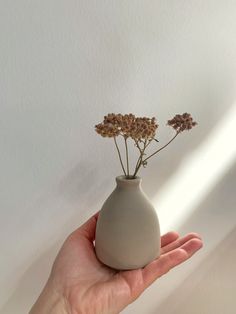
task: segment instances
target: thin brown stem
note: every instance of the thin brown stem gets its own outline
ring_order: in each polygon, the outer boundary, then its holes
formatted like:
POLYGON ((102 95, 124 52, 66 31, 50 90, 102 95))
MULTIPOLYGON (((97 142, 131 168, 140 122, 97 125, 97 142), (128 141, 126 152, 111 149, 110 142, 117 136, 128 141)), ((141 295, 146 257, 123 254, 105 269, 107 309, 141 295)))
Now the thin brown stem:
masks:
MULTIPOLYGON (((140 154, 135 167, 135 172, 138 166, 142 155, 142 151, 137 140, 134 140, 137 147, 140 153, 140 154)), ((133 178, 135 175, 134 173, 133 178)))
POLYGON ((172 139, 159 149, 153 153, 143 160, 143 162, 146 161, 154 155, 156 154, 166 147, 176 138, 179 133, 180 132, 176 132, 176 133, 172 139))
POLYGON ((127 174, 129 178, 129 163, 128 150, 127 141, 127 137, 124 137, 125 142, 126 156, 127 171, 127 174))
POLYGON ((137 141, 136 143, 138 148, 140 152, 140 155, 136 165, 134 175, 133 173, 133 178, 135 177, 137 173, 143 162, 143 160, 142 160, 146 147, 149 145, 150 141, 147 145, 146 143, 147 141, 146 138, 144 144, 143 142, 144 146, 143 149, 141 149, 137 141))
POLYGON ((146 149, 150 144, 153 140, 153 138, 151 138, 147 144, 145 148, 146 149))
POLYGON ((114 138, 113 136, 116 147, 119 157, 120 162, 125 176, 127 176, 126 172, 125 171, 125 170, 122 160, 120 152, 116 139, 115 135, 114 138))
POLYGON ((135 168, 135 173, 132 175, 135 176, 136 170, 137 169, 141 159, 141 153, 137 161, 135 168))

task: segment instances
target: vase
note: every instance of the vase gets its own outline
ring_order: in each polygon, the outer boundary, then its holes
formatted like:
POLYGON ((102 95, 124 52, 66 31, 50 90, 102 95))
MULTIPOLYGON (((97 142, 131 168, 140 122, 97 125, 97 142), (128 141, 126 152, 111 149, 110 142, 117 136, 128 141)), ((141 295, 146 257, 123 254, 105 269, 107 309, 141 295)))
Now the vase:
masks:
POLYGON ((99 214, 96 228, 95 241, 95 249, 97 257, 102 263, 112 268, 120 270, 136 269, 143 267, 153 260, 159 257, 160 253, 160 230, 158 217, 155 209, 142 189, 141 184, 142 179, 138 176, 133 179, 128 179, 124 176, 118 176, 116 179, 116 187, 104 203, 99 214))

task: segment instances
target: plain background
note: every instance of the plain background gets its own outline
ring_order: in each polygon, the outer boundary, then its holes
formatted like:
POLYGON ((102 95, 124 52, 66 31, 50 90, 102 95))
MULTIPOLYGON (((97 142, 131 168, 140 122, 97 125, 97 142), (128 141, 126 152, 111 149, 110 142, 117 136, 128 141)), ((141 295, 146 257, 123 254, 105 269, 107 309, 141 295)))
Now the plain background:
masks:
POLYGON ((158 138, 162 145, 172 136, 172 130, 165 125, 167 120, 177 113, 190 112, 199 123, 195 129, 178 137, 175 142, 158 156, 150 161, 148 167, 141 171, 143 188, 153 202, 159 214, 162 231, 177 229, 182 235, 190 231, 200 232, 205 242, 204 249, 189 262, 173 270, 147 290, 136 302, 123 311, 124 314, 210 314, 235 314, 236 268, 236 209, 235 203, 236 167, 235 163, 236 151, 235 139, 236 131, 236 1, 232 0, 115 1, 75 0, 35 0, 1 1, 0 6, 0 283, 0 308, 2 314, 27 313, 44 285, 54 258, 65 237, 101 207, 103 202, 115 186, 115 176, 122 174, 113 142, 99 137, 94 131, 94 126, 109 112, 133 113, 142 116, 156 116, 159 124, 158 138))

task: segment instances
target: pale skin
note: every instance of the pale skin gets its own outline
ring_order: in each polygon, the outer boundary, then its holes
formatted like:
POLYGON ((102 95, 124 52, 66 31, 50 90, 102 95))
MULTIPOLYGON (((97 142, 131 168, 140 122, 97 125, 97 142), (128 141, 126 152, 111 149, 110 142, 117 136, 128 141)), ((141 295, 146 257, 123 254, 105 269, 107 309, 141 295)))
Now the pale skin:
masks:
POLYGON ((59 252, 54 262, 50 276, 41 294, 31 310, 30 314, 119 314, 123 309, 138 298, 146 288, 156 280, 176 266, 187 260, 202 247, 202 241, 199 235, 195 233, 189 233, 183 237, 179 237, 178 233, 171 231, 161 237, 161 256, 144 267, 139 269, 126 271, 118 271, 110 268, 101 263, 96 257, 94 247, 95 232, 98 213, 80 227, 69 235, 59 252))

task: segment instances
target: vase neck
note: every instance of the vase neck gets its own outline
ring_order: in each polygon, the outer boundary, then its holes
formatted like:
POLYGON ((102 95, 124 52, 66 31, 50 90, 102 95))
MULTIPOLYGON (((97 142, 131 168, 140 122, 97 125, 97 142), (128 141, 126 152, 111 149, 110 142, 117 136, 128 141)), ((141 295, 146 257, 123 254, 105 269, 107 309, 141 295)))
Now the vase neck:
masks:
POLYGON ((123 175, 116 177, 116 181, 117 185, 118 188, 133 189, 137 189, 141 187, 141 185, 142 179, 139 177, 138 176, 133 179, 128 179, 123 175))

